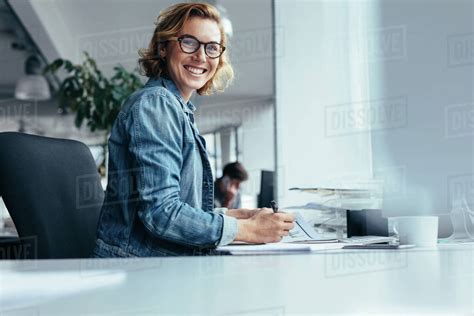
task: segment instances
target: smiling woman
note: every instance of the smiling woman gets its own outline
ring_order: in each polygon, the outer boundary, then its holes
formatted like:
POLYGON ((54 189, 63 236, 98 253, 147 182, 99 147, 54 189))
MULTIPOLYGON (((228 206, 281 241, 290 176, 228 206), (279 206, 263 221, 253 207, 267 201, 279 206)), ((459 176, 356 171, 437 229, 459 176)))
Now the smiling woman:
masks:
POLYGON ((270 209, 246 209, 214 210, 214 195, 213 178, 204 140, 201 136, 194 121, 195 106, 189 100, 194 92, 206 96, 216 91, 223 91, 232 79, 233 72, 226 55, 226 38, 217 9, 210 5, 199 3, 185 3, 172 6, 160 14, 154 34, 148 48, 140 51, 139 62, 144 73, 149 79, 145 87, 134 93, 127 99, 114 124, 109 141, 109 175, 106 196, 100 217, 94 257, 109 257, 158 256, 208 254, 217 246, 227 244, 235 240, 250 242, 279 242, 293 226, 293 214, 275 213, 270 209))
MULTIPOLYGON (((203 44, 219 44, 219 53, 218 57, 210 56, 210 61, 215 68, 212 74, 208 68, 207 81, 197 89, 197 93, 201 95, 210 95, 214 91, 223 91, 229 85, 232 80, 234 75, 233 70, 228 60, 228 56, 224 52, 227 39, 218 11, 213 7, 207 4, 196 4, 179 4, 171 7, 161 13, 156 22, 156 28, 148 48, 140 50, 140 58, 139 62, 143 72, 148 77, 158 77, 164 75, 171 75, 169 68, 174 69, 174 67, 168 67, 168 61, 183 55, 183 58, 187 57, 188 61, 192 61, 192 54, 199 50, 203 44), (190 37, 197 41, 194 44, 189 42, 190 37), (170 45, 172 41, 176 41, 181 45, 170 45), (196 43, 202 44, 197 47, 196 43), (176 46, 180 46, 181 50, 176 46)), ((213 45, 207 45, 205 50, 208 54, 213 45)), ((174 81, 178 78, 171 77, 174 81)), ((197 65, 194 61, 191 65, 197 65)))

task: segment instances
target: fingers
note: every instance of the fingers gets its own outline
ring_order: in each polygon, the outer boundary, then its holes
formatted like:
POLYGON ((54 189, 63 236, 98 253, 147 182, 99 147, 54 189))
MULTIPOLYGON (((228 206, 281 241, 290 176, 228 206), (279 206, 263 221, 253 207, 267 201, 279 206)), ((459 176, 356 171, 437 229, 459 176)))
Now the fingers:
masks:
POLYGON ((289 235, 289 228, 291 225, 291 224, 289 225, 285 223, 282 227, 274 232, 274 237, 280 240, 284 237, 289 235))
POLYGON ((279 220, 287 222, 294 222, 295 218, 294 214, 288 213, 283 213, 279 212, 281 213, 275 213, 275 216, 278 217, 279 220))
POLYGON ((274 221, 274 225, 275 225, 278 231, 288 231, 294 228, 294 216, 293 214, 281 213, 275 213, 270 216, 274 221))
POLYGON ((273 212, 274 211, 270 208, 259 208, 258 211, 259 209, 259 213, 266 214, 272 214, 273 212))
POLYGON ((295 224, 293 223, 295 222, 288 222, 284 221, 279 223, 278 228, 277 234, 282 237, 284 236, 288 236, 289 235, 289 231, 293 229, 295 224))
POLYGON ((284 229, 280 228, 276 228, 278 229, 274 229, 272 232, 268 232, 264 242, 280 242, 283 238, 284 237, 289 235, 289 230, 284 229))
POLYGON ((281 226, 282 229, 288 231, 293 229, 294 227, 294 222, 284 222, 281 226))
POLYGON ((276 243, 281 241, 283 237, 284 236, 275 236, 271 238, 270 238, 266 241, 264 242, 269 243, 276 243))
POLYGON ((255 211, 259 210, 251 219, 255 226, 256 233, 259 237, 260 241, 265 242, 279 242, 284 237, 289 235, 289 231, 293 229, 295 225, 294 221, 296 217, 290 213, 274 213, 272 209, 268 208, 255 209, 255 211))

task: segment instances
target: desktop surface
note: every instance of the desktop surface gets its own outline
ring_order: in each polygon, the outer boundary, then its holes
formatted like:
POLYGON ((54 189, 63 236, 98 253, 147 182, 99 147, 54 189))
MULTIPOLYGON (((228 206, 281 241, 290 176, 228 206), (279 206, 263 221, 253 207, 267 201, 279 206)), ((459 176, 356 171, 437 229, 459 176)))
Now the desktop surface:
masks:
POLYGON ((356 313, 455 314, 472 314, 474 310, 474 245, 439 245, 436 249, 378 250, 341 250, 319 253, 283 255, 193 257, 130 259, 91 259, 23 261, 0 261, 0 315, 126 315, 187 314, 242 315, 255 314, 281 315, 306 313, 326 315, 336 313, 352 314, 356 313))

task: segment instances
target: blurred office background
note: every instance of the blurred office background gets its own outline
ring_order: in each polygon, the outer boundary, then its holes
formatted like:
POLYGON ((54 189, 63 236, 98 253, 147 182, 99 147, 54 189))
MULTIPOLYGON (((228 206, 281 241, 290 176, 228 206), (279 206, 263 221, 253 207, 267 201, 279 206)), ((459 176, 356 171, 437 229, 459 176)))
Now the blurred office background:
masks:
MULTIPOLYGON (((217 0, 209 2, 220 6, 233 27, 229 50, 236 73, 235 84, 223 94, 195 99, 199 107, 197 120, 201 133, 205 135, 216 176, 220 176, 224 163, 240 160, 249 171, 250 180, 243 184, 244 206, 256 206, 262 170, 275 170, 275 195, 281 206, 301 205, 313 200, 313 195, 287 190, 292 187, 378 187, 382 189, 386 215, 448 213, 454 200, 464 199, 473 205, 473 139, 474 131, 473 92, 474 34, 473 24, 474 4, 470 0, 364 1, 268 0, 246 1, 217 0)), ((100 154, 97 146, 103 135, 74 127, 74 113, 59 113, 57 100, 23 102, 14 98, 15 87, 24 73, 25 63, 33 53, 48 63, 59 57, 80 63, 82 51, 88 51, 106 75, 119 62, 131 71, 136 65, 138 49, 146 46, 154 28, 153 22, 160 10, 175 2, 164 0, 115 1, 103 0, 0 0, 0 95, 0 131, 17 130, 48 136, 77 139, 89 145, 96 156, 100 154)), ((55 78, 48 78, 54 91, 55 78)))
MULTIPOLYGON (((176 1, 153 1, 149 0, 131 1, 50 0, 44 1, 0 0, 1 23, 0 30, 0 66, 2 70, 0 111, 1 116, 0 131, 18 131, 55 137, 77 139, 89 145, 99 164, 101 157, 102 132, 91 133, 85 125, 79 130, 74 125, 75 113, 60 113, 58 101, 53 97, 46 101, 26 101, 16 100, 14 95, 15 87, 24 74, 25 63, 32 54, 39 55, 43 63, 50 63, 57 58, 64 58, 79 64, 83 59, 82 51, 87 51, 107 77, 111 76, 114 66, 120 64, 130 71, 137 67, 138 49, 147 47, 153 31, 156 18, 161 10, 171 5, 176 1)), ((256 2, 214 1, 228 21, 231 40, 229 49, 236 76, 233 85, 223 94, 217 94, 210 97, 195 97, 193 101, 199 108, 196 119, 201 133, 205 136, 215 177, 220 176, 225 163, 240 160, 249 173, 249 180, 242 185, 244 206, 255 207, 260 189, 260 170, 275 170, 273 42, 272 2, 265 0, 256 2)), ((48 77, 53 90, 57 85, 56 78, 48 77)), ((142 77, 144 83, 147 77, 142 77)))

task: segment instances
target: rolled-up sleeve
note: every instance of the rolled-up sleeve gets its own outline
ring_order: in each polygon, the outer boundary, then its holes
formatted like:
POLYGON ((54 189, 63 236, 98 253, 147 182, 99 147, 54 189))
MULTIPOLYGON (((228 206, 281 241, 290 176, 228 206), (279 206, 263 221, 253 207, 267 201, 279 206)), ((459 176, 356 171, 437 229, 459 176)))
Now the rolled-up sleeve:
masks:
POLYGON ((223 215, 222 214, 224 223, 223 225, 223 229, 222 236, 218 244, 220 246, 226 245, 230 243, 235 239, 237 235, 238 229, 237 219, 234 218, 229 216, 223 215))
POLYGON ((188 246, 199 247, 213 247, 231 242, 237 234, 237 224, 236 220, 227 216, 192 207, 180 199, 180 174, 183 162, 182 150, 184 113, 176 104, 170 102, 168 96, 159 94, 149 94, 142 97, 134 104, 128 117, 129 150, 134 162, 134 173, 138 194, 137 212, 146 229, 154 236, 161 239, 188 246))

